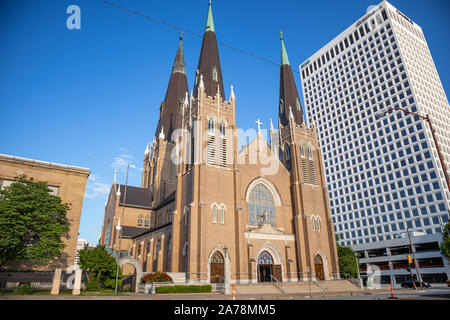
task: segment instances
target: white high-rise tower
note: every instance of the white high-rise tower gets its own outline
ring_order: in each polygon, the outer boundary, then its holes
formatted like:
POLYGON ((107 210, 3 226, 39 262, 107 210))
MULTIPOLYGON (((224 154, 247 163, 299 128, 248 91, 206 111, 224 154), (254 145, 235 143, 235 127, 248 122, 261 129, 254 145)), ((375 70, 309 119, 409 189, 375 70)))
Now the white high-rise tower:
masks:
POLYGON ((394 108, 402 108, 431 118, 446 166, 450 169, 450 107, 421 28, 409 18, 385 1, 370 9, 367 13, 308 59, 300 67, 305 104, 308 118, 316 124, 319 135, 319 143, 322 150, 332 215, 336 231, 342 244, 349 245, 392 239, 406 229, 431 233, 440 232, 443 225, 449 220, 450 195, 427 121, 400 110, 392 110, 381 118, 377 117, 381 112, 394 108))

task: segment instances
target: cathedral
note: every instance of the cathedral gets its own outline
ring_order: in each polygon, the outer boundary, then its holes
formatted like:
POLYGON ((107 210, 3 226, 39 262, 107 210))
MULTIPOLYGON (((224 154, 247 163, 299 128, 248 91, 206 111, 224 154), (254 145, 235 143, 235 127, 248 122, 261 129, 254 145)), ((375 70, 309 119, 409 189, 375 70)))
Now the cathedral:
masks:
POLYGON ((321 153, 319 149, 315 125, 307 126, 284 43, 281 35, 281 54, 278 131, 271 122, 268 143, 260 131, 260 122, 255 138, 239 150, 236 117, 237 102, 232 86, 227 100, 224 88, 217 40, 210 3, 194 84, 189 94, 181 36, 165 97, 160 106, 159 118, 153 142, 146 150, 141 187, 135 187, 117 184, 114 179, 105 209, 105 216, 99 243, 114 251, 120 251, 137 260, 143 272, 163 271, 175 275, 181 273, 188 283, 253 283, 277 281, 288 282, 335 279, 339 277, 336 243, 330 211, 321 153))

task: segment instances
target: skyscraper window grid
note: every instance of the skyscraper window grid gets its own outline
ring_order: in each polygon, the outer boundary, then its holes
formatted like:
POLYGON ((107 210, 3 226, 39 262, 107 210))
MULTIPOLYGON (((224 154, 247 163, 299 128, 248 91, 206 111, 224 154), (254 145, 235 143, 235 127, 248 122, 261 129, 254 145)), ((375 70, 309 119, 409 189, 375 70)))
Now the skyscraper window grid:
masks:
POLYGON ((390 112, 386 118, 378 119, 375 114, 388 108, 399 107, 431 116, 445 159, 449 160, 450 132, 450 112, 447 100, 421 29, 388 3, 383 1, 300 66, 306 110, 309 118, 317 127, 319 134, 319 142, 323 155, 331 208, 336 232, 340 237, 341 243, 348 245, 391 239, 401 232, 406 232, 406 222, 411 229, 428 233, 440 232, 443 224, 447 222, 450 195, 446 189, 443 174, 427 124, 419 118, 400 112, 390 112), (413 223, 412 218, 421 218, 413 223))

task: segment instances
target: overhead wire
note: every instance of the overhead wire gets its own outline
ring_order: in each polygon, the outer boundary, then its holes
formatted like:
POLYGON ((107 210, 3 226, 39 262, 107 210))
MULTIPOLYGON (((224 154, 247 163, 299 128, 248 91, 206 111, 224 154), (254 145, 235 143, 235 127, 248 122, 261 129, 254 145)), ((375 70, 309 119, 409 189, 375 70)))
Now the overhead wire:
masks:
MULTIPOLYGON (((184 33, 192 35, 197 37, 202 38, 202 35, 191 31, 187 29, 177 26, 156 18, 122 6, 114 3, 112 3, 106 0, 99 0, 104 3, 108 5, 119 9, 132 14, 139 16, 168 27, 172 28, 184 33)), ((218 44, 222 46, 238 52, 259 60, 273 65, 280 66, 280 64, 265 58, 227 44, 223 42, 219 41, 218 44)), ((299 73, 300 72, 294 69, 293 68, 293 72, 299 73)))

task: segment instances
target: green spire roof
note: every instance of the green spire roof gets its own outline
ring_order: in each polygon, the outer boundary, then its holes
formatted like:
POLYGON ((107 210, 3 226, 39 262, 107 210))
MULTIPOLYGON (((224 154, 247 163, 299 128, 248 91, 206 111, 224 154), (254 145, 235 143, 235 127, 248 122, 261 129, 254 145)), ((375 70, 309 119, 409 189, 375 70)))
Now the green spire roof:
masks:
POLYGON ((287 54, 283 39, 283 34, 280 30, 281 42, 281 66, 284 65, 290 65, 287 54))
POLYGON ((212 8, 211 0, 209 2, 209 8, 207 20, 205 32, 208 31, 210 31, 215 32, 214 23, 213 21, 212 8))

